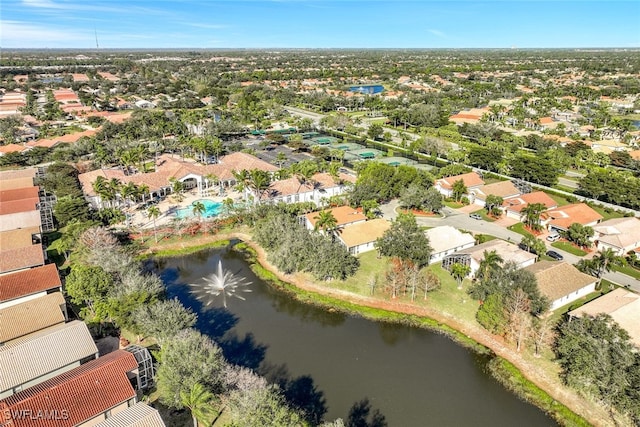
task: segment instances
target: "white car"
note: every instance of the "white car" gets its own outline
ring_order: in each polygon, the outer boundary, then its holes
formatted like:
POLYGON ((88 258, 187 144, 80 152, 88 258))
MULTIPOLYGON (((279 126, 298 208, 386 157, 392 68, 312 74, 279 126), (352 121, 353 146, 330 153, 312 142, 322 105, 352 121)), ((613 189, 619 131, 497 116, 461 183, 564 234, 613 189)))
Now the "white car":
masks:
POLYGON ((555 242, 560 239, 560 235, 558 234, 551 234, 546 237, 547 242, 548 241, 551 242, 555 242))

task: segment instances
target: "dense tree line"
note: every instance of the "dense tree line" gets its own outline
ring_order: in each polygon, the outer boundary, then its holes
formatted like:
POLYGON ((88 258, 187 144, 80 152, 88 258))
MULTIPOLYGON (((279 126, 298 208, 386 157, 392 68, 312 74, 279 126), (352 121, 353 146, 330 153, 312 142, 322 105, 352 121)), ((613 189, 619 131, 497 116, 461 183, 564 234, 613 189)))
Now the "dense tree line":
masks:
POLYGON ((592 168, 588 172, 579 182, 579 187, 578 194, 605 202, 622 206, 634 209, 640 209, 640 178, 634 176, 627 172, 621 172, 610 169, 592 168))
POLYGON ((359 263, 357 259, 349 254, 348 250, 331 236, 324 233, 308 231, 297 218, 289 215, 276 208, 267 213, 265 217, 257 221, 254 226, 254 239, 267 251, 269 260, 280 270, 286 273, 301 271, 311 272, 315 277, 321 280, 336 279, 343 279, 354 274, 358 267, 359 263))
POLYGON ((388 200, 399 197, 402 191, 407 188, 411 184, 425 188, 430 188, 433 184, 434 180, 430 173, 408 166, 403 165, 396 167, 377 162, 366 162, 361 164, 362 166, 357 167, 358 174, 358 178, 354 187, 350 195, 350 201, 353 206, 361 206, 364 201, 370 200, 381 201, 388 200))

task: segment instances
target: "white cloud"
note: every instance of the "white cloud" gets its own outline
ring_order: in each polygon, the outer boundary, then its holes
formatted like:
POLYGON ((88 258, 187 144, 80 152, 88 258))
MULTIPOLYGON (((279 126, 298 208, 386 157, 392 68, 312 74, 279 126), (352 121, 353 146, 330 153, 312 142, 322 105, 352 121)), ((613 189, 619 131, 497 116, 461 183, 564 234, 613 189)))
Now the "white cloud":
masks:
POLYGON ((211 24, 201 23, 185 22, 182 24, 187 25, 193 27, 199 28, 212 29, 221 29, 228 28, 228 26, 227 25, 219 24, 211 24))
POLYGON ((41 47, 81 47, 91 43, 92 35, 84 32, 43 26, 21 21, 0 20, 0 25, 2 29, 0 44, 4 47, 20 48, 41 47))
POLYGON ((436 36, 441 38, 445 38, 447 37, 445 33, 436 29, 428 29, 428 32, 436 36))

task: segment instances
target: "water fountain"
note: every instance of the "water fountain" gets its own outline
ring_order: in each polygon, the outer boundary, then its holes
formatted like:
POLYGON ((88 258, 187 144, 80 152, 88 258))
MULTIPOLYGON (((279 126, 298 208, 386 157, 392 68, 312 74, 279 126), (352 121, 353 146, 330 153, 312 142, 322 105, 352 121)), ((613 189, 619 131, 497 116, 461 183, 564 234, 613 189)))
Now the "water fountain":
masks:
POLYGON ((251 282, 246 282, 246 278, 238 276, 231 271, 223 269, 221 260, 219 259, 217 269, 215 272, 204 278, 204 283, 195 284, 190 284, 192 292, 206 307, 213 303, 216 297, 222 295, 224 308, 227 308, 226 297, 235 297, 242 300, 246 299, 237 292, 252 292, 252 290, 243 288, 251 284, 251 282))

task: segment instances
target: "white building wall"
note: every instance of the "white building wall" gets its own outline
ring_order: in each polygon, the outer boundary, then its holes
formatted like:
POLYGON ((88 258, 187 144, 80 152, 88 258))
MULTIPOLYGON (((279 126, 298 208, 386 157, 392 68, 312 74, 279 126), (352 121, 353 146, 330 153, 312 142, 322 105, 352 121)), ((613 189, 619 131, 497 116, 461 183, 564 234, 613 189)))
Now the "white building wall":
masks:
POLYGON ((430 259, 429 264, 431 264, 442 261, 447 255, 450 255, 458 251, 466 249, 474 246, 476 242, 470 242, 469 244, 447 249, 447 250, 432 254, 430 259))
POLYGON ((555 300, 551 303, 551 311, 555 310, 558 308, 568 304, 590 293, 595 291, 595 287, 596 283, 594 282, 574 292, 559 299, 555 300))

